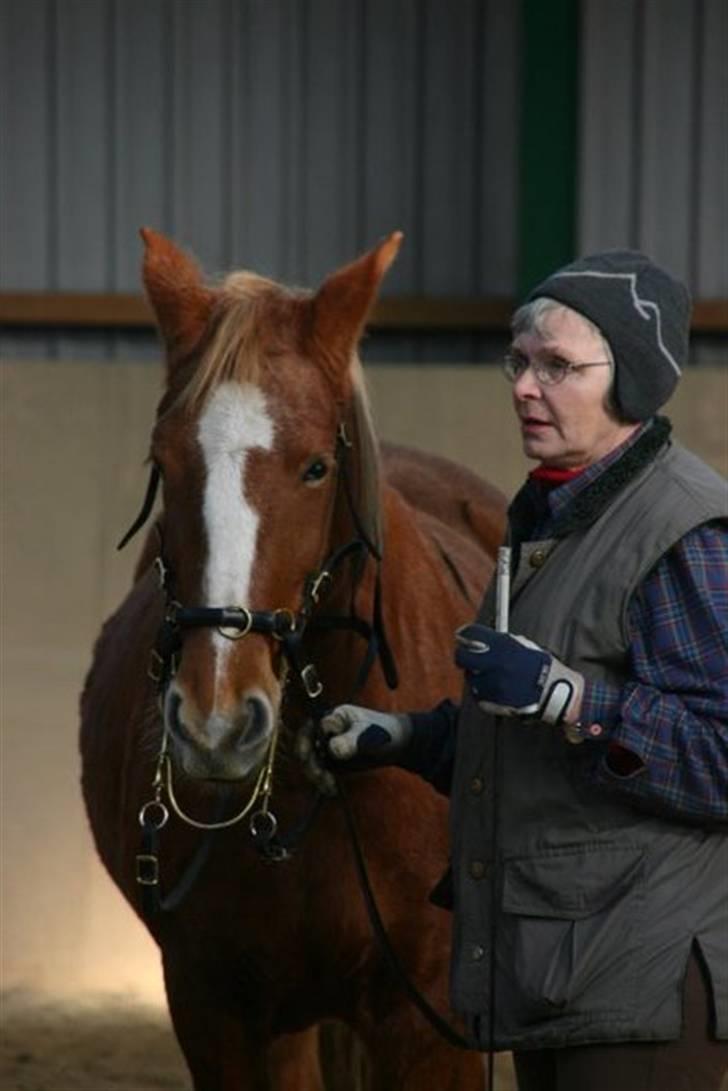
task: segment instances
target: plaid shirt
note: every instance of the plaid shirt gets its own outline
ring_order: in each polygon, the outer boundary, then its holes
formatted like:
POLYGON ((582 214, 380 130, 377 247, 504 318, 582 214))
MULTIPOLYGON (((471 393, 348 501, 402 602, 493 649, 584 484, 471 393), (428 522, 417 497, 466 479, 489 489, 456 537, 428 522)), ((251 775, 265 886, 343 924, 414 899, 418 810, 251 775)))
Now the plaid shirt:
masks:
MULTIPOLYGON (((580 719, 584 725, 599 723, 604 731, 597 741, 584 743, 594 747, 593 782, 644 808, 689 819, 728 819, 728 530, 725 525, 705 524, 688 533, 660 560, 635 593, 629 608, 629 680, 621 687, 586 678, 580 719)), ((440 791, 448 792, 454 755, 456 707, 446 701, 432 712, 414 715, 414 744, 405 766, 427 777, 440 791)), ((578 493, 620 457, 645 429, 641 429, 619 448, 569 482, 552 489, 548 497, 549 515, 533 534, 534 539, 548 537, 550 524, 578 493)))
MULTIPOLYGON (((586 678, 580 718, 584 725, 598 723, 605 729, 600 741, 609 740, 606 755, 602 745, 592 775, 595 783, 643 805, 683 817, 728 819, 728 530, 725 525, 705 524, 687 534, 663 556, 638 589, 628 609, 630 680, 621 687, 586 678)), ((533 537, 548 537, 550 521, 566 507, 579 492, 621 456, 643 430, 638 431, 626 443, 573 480, 552 490, 548 498, 550 514, 533 537)))

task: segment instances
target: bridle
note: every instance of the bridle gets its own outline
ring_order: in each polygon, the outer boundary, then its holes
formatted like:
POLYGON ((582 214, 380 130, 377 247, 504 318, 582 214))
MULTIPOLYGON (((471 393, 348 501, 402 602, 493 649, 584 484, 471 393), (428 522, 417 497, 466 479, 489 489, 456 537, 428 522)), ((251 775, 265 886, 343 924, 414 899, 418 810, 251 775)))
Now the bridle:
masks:
MULTIPOLYGON (((252 633, 270 636, 279 642, 289 669, 298 677, 309 700, 316 700, 323 691, 313 662, 304 663, 302 644, 306 633, 312 630, 349 629, 367 640, 367 653, 361 666, 356 688, 363 684, 375 659, 379 657, 385 678, 391 689, 398 686, 397 670, 384 630, 381 602, 381 553, 366 531, 354 503, 348 469, 348 453, 353 446, 342 421, 336 431, 335 459, 341 484, 356 534, 350 541, 332 551, 306 579, 300 606, 294 611, 290 607, 256 610, 241 606, 207 607, 185 607, 176 598, 173 572, 165 554, 162 526, 155 524, 159 540, 159 550, 154 562, 165 603, 163 619, 151 652, 148 673, 160 691, 165 691, 176 672, 185 630, 212 627, 228 639, 237 641, 252 633), (319 616, 315 611, 344 561, 355 557, 356 567, 353 583, 355 588, 369 556, 376 564, 372 623, 357 616, 352 602, 347 615, 319 616)), ((161 475, 156 464, 152 470, 141 513, 116 548, 121 549, 145 522, 153 507, 161 475)))
MULTIPOLYGON (((159 886, 158 835, 170 816, 162 797, 165 793, 170 805, 181 820, 197 829, 212 831, 233 826, 250 813, 249 828, 258 851, 269 859, 287 859, 292 849, 277 835, 278 821, 270 808, 279 724, 274 725, 262 765, 247 803, 231 818, 200 822, 185 811, 175 795, 169 745, 169 731, 164 714, 164 698, 178 668, 186 631, 210 627, 234 642, 253 634, 269 636, 280 644, 282 656, 281 686, 292 677, 299 680, 311 719, 318 723, 326 710, 322 685, 315 665, 306 653, 304 638, 313 631, 350 631, 362 637, 366 644, 349 700, 353 699, 365 682, 377 657, 390 689, 398 685, 397 671, 383 625, 381 601, 381 553, 365 530, 354 502, 348 470, 348 454, 352 445, 342 421, 336 431, 335 459, 339 480, 355 530, 354 538, 332 551, 306 579, 298 609, 284 608, 253 610, 243 606, 204 607, 183 605, 177 597, 173 570, 166 555, 162 525, 157 521, 158 550, 154 564, 164 601, 163 616, 150 654, 147 672, 155 687, 164 725, 160 750, 152 783, 153 797, 143 805, 138 815, 143 834, 143 847, 137 859, 137 882, 142 888, 159 886), (348 614, 322 614, 318 608, 344 562, 350 559, 354 562, 353 586, 355 590, 369 557, 376 563, 372 621, 357 616, 352 595, 348 614), (251 814, 252 808, 260 798, 260 807, 251 814)), ((153 508, 161 478, 160 468, 154 463, 140 513, 118 545, 121 550, 147 520, 153 508)), ((337 501, 338 487, 332 500, 332 513, 337 501)))

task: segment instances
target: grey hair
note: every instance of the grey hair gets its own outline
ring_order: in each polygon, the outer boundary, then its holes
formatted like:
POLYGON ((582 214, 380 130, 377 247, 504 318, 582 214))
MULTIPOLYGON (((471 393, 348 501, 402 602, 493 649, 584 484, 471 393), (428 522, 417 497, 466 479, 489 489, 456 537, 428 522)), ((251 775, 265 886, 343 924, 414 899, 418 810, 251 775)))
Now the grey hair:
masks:
POLYGON ((589 330, 600 339, 603 350, 610 367, 610 384, 606 394, 606 407, 615 418, 622 419, 614 395, 614 384, 616 368, 614 355, 610 345, 602 330, 585 315, 552 298, 543 296, 521 305, 514 313, 511 322, 511 332, 514 337, 524 334, 536 334, 544 337, 547 317, 558 311, 570 312, 576 315, 589 330))

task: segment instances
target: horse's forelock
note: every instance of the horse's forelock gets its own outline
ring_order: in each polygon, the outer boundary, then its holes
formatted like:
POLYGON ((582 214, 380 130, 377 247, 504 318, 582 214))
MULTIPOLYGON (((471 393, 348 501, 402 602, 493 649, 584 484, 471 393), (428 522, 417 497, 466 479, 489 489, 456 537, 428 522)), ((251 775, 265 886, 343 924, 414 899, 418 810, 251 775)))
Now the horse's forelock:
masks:
MULTIPOLYGON (((271 355, 297 351, 301 345, 310 293, 289 289, 253 273, 239 272, 227 277, 220 287, 208 336, 199 357, 178 373, 179 388, 170 387, 161 401, 158 415, 162 417, 173 408, 181 407, 190 412, 198 412, 214 388, 224 381, 249 382, 259 386, 265 359, 271 355)), ((378 446, 362 367, 358 357, 353 356, 348 371, 345 424, 352 442, 350 469, 352 489, 359 516, 371 541, 380 549, 382 540, 379 486, 380 480, 378 446)), ((326 359, 314 359, 331 381, 326 359)), ((339 398, 341 390, 332 382, 332 396, 339 398)), ((338 364, 335 370, 337 383, 342 378, 338 364)))
POLYGON ((298 326, 304 293, 290 290, 272 281, 248 272, 238 272, 227 276, 219 290, 208 336, 199 357, 190 368, 180 391, 175 394, 174 403, 193 411, 199 410, 213 389, 224 381, 248 382, 259 385, 263 363, 267 355, 295 350, 300 335, 298 326))

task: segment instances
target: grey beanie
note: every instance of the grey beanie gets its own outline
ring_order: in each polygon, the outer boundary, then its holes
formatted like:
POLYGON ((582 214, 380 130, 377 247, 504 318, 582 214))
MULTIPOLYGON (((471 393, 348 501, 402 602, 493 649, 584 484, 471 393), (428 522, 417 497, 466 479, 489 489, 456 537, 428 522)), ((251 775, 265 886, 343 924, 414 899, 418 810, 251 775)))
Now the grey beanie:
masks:
POLYGON ((546 296, 564 304, 585 316, 598 326, 610 345, 615 359, 614 401, 623 419, 639 422, 650 417, 670 398, 688 357, 691 303, 687 288, 640 252, 614 250, 587 256, 564 267, 548 277, 529 293, 526 302, 546 296))

